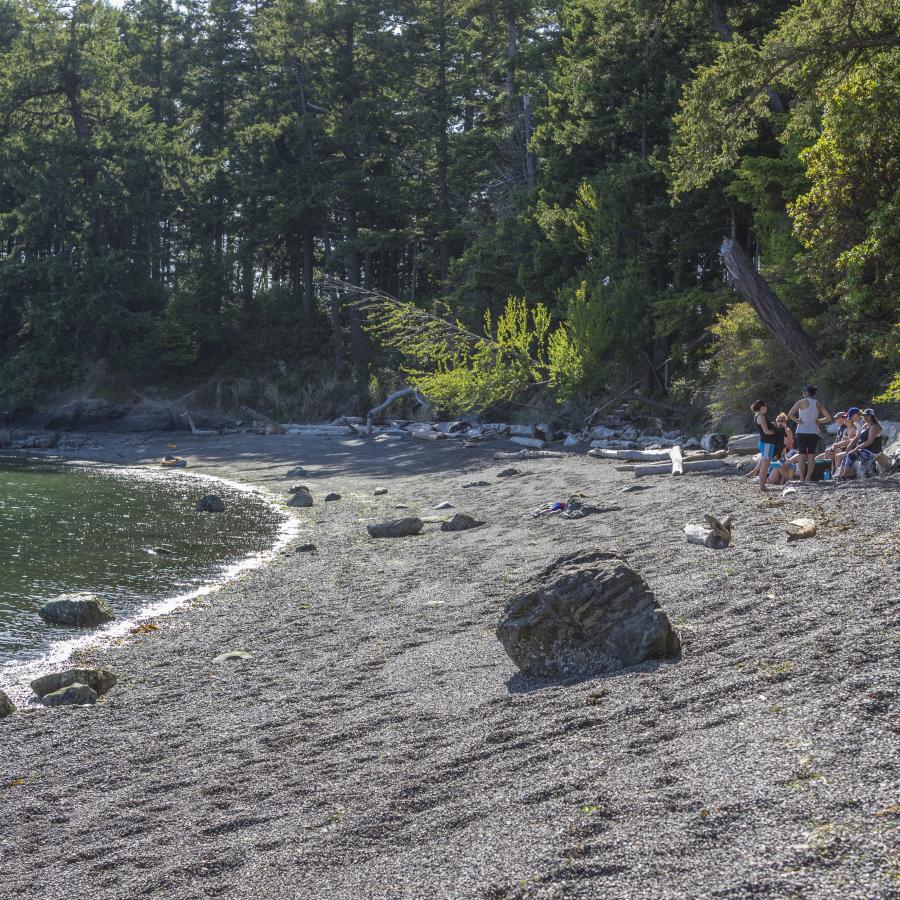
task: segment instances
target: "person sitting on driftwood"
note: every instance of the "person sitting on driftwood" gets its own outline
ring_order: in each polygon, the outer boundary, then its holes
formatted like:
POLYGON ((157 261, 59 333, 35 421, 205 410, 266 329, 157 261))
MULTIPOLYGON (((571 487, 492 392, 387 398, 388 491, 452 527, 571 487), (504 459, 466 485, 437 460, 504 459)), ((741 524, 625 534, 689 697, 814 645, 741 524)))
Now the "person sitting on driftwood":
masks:
POLYGON ((816 399, 817 387, 813 385, 804 385, 803 390, 803 398, 795 403, 788 414, 789 418, 797 424, 796 443, 799 454, 800 479, 808 482, 812 481, 815 470, 815 459, 820 436, 820 426, 829 423, 832 417, 823 404, 816 399))
POLYGON ((846 452, 838 454, 837 459, 838 470, 835 478, 847 478, 851 476, 855 462, 864 464, 882 452, 882 440, 883 430, 879 421, 876 416, 874 409, 868 408, 862 412, 863 423, 858 426, 857 436, 848 444, 846 452))
POLYGON ((767 417, 768 407, 764 400, 756 400, 751 407, 760 437, 759 447, 761 456, 759 477, 761 490, 766 491, 770 463, 774 460, 777 440, 777 436, 774 424, 767 417))
MULTIPOLYGON (((838 454, 845 451, 852 440, 856 437, 857 427, 848 417, 848 412, 841 411, 835 415, 834 420, 838 427, 834 443, 816 458, 817 462, 830 462, 830 473, 834 476, 836 468, 838 454)), ((852 407, 851 411, 858 418, 860 410, 852 407)))

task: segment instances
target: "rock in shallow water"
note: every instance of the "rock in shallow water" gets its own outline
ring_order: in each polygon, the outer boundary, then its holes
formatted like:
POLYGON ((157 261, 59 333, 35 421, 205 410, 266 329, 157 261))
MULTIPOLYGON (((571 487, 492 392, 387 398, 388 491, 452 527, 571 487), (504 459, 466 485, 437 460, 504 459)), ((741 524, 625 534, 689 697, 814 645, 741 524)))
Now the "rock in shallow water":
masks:
POLYGON ((17 710, 15 706, 7 695, 0 689, 0 719, 10 715, 17 710))
POLYGON ((75 683, 66 687, 43 696, 42 701, 45 706, 52 707, 66 705, 91 705, 97 702, 98 694, 85 684, 75 683))
POLYGON ((72 669, 61 672, 48 674, 40 677, 31 682, 30 686, 36 695, 41 698, 48 694, 56 692, 75 684, 86 685, 98 695, 106 693, 116 684, 117 678, 115 674, 106 670, 98 669, 72 669))
POLYGON ((106 600, 100 596, 83 593, 64 594, 47 602, 39 611, 39 615, 50 624, 78 627, 94 627, 115 618, 114 612, 106 600))
POLYGON ((196 507, 196 511, 201 512, 219 513, 225 511, 225 505, 221 498, 216 495, 206 495, 197 502, 196 507))
POLYGON ((378 524, 367 526, 368 533, 374 538, 396 538, 415 535, 419 533, 424 526, 424 522, 417 517, 409 517, 378 524))
POLYGON ((597 550, 584 550, 563 556, 525 585, 525 590, 508 602, 497 628, 497 633, 507 653, 526 675, 556 678, 582 677, 613 671, 651 659, 677 656, 680 652, 680 641, 667 616, 640 575, 628 566, 621 554, 597 550))

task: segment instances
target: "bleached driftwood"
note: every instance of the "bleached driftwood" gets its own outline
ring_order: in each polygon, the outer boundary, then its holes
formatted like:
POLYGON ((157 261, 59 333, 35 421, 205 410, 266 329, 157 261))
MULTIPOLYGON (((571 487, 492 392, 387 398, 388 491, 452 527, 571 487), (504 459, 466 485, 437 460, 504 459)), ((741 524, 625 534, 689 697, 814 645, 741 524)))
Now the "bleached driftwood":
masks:
POLYGON ((427 409, 431 406, 428 400, 424 397, 413 387, 407 387, 393 393, 380 404, 372 409, 368 412, 366 424, 367 428, 367 432, 371 434, 374 421, 380 415, 390 406, 398 400, 408 396, 414 396, 418 405, 427 409))
POLYGON ((545 448, 547 442, 538 438, 528 437, 514 436, 510 438, 510 442, 526 447, 539 450, 545 448))
MULTIPOLYGON (((661 462, 671 459, 671 450, 627 450, 596 449, 588 451, 588 455, 598 458, 639 462, 661 462)), ((727 451, 718 451, 711 453, 703 451, 691 451, 683 455, 684 461, 694 461, 714 459, 724 459, 727 451)))
POLYGON ((685 524, 684 531, 688 542, 714 549, 723 549, 731 544, 733 521, 731 515, 721 521, 710 515, 705 513, 704 518, 706 524, 702 525, 694 524, 685 524))
POLYGON ((252 415, 266 430, 266 434, 286 434, 285 428, 270 418, 247 406, 242 406, 241 408, 252 415))
POLYGON ((409 433, 413 438, 421 440, 432 441, 442 440, 447 438, 447 435, 441 432, 428 430, 421 428, 411 429, 410 428, 409 433))
POLYGON ((681 449, 680 447, 676 445, 670 449, 669 453, 671 460, 671 472, 673 476, 684 474, 684 460, 681 449))
MULTIPOLYGON (((715 459, 711 460, 691 460, 683 462, 683 472, 701 472, 718 470, 725 466, 724 460, 715 459)), ((671 464, 657 464, 637 465, 633 468, 635 477, 654 475, 670 474, 672 470, 671 464)))
POLYGON ((193 419, 190 413, 185 412, 179 417, 186 418, 191 431, 192 435, 208 435, 217 434, 217 431, 208 429, 198 429, 195 424, 193 419))
POLYGON ((546 458, 565 458, 566 454, 554 451, 524 449, 520 451, 496 451, 492 457, 496 460, 502 460, 546 458))
POLYGON ((759 435, 755 434, 748 434, 736 435, 729 439, 727 446, 728 454, 749 455, 758 452, 759 435))

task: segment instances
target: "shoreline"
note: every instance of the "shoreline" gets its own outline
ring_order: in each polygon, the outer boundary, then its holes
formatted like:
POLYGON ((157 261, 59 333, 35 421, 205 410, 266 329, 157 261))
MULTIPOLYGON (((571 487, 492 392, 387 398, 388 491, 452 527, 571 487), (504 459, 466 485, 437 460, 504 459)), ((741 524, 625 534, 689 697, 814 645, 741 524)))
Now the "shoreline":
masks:
MULTIPOLYGON (((299 541, 316 543, 314 555, 284 551, 163 621, 161 629, 94 652, 88 661, 116 671, 120 681, 96 707, 16 714, 0 722, 0 779, 6 825, 0 837, 0 897, 66 898, 152 896, 447 898, 780 896, 881 897, 895 889, 900 765, 897 760, 899 483, 896 477, 840 486, 802 488, 790 498, 767 497, 735 475, 709 474, 635 481, 609 463, 583 456, 514 461, 522 476, 498 479, 493 445, 471 449, 427 442, 273 436, 178 437, 178 452, 200 470, 286 495, 290 468, 305 466, 316 506, 291 512, 299 541), (525 579, 569 551, 593 546, 621 550, 647 581, 683 639, 681 662, 644 666, 574 684, 524 678, 506 656, 493 631, 504 602, 525 579), (435 520, 441 500, 488 522, 483 528, 449 535, 430 523, 418 538, 376 541, 366 535, 365 524, 410 514, 435 520), (734 545, 720 552, 685 543, 682 527, 706 513, 736 516, 734 545), (533 519, 531 509, 581 490, 604 511, 581 520, 533 519), (784 522, 809 513, 821 526, 814 540, 785 543, 784 522), (251 659, 226 665, 211 662, 221 652, 240 649, 251 659), (343 499, 323 504, 330 490, 343 499)), ((114 436, 101 452, 130 463, 159 460, 163 437, 114 436)))
MULTIPOLYGON (((133 628, 150 620, 175 615, 194 601, 212 594, 233 579, 245 572, 263 565, 290 544, 296 534, 297 520, 278 505, 279 498, 269 491, 233 479, 179 468, 174 474, 181 477, 223 485, 238 493, 258 494, 281 518, 271 546, 267 550, 250 552, 230 562, 223 561, 219 574, 211 574, 203 583, 189 590, 151 601, 121 618, 117 618, 86 633, 71 637, 56 639, 36 657, 20 661, 12 659, 0 663, 0 687, 19 708, 34 711, 46 711, 30 689, 30 682, 36 677, 75 666, 80 655, 98 653, 115 641, 126 639, 133 628)), ((50 453, 38 456, 32 452, 24 459, 51 464, 91 468, 145 471, 150 466, 96 459, 75 459, 50 453)), ((5 458, 23 459, 0 452, 0 464, 5 458)))

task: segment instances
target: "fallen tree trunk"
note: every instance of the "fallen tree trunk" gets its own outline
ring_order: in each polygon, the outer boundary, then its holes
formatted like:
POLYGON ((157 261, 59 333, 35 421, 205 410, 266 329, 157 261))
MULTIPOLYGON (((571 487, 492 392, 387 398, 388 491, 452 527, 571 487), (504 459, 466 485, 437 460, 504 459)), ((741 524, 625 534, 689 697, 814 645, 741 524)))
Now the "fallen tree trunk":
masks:
POLYGON ((777 296, 737 242, 729 238, 724 238, 720 250, 721 256, 728 272, 741 296, 753 307, 760 319, 803 370, 810 371, 819 367, 820 359, 809 336, 792 314, 777 296))
MULTIPOLYGON (((684 461, 683 466, 684 472, 696 472, 713 471, 723 468, 726 463, 722 460, 697 460, 695 461, 684 461)), ((637 465, 633 468, 635 477, 650 475, 671 474, 673 465, 665 463, 657 464, 637 465)))
POLYGON ((684 475, 684 459, 680 447, 677 445, 670 450, 671 466, 671 471, 672 475, 684 475))
POLYGON ((387 408, 400 399, 411 395, 415 397, 417 404, 428 409, 430 405, 426 399, 413 387, 407 387, 393 393, 380 404, 369 411, 367 415, 367 431, 371 434, 373 424, 374 420, 384 412, 387 408))

